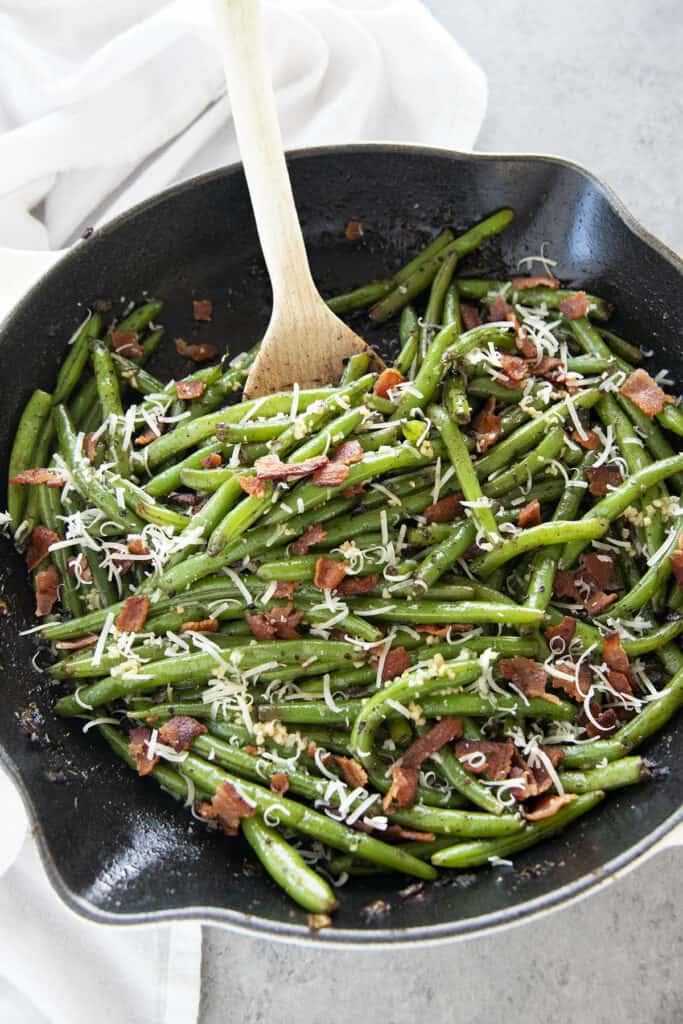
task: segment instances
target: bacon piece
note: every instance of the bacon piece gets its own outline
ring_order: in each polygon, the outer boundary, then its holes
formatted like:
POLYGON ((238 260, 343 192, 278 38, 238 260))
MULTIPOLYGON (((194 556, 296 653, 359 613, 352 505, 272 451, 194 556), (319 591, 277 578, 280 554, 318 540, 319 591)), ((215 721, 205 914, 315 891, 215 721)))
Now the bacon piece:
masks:
POLYGON ((321 487, 336 487, 342 485, 346 480, 349 474, 349 470, 348 466, 342 463, 328 462, 313 473, 311 482, 316 486, 321 487))
POLYGON ((272 596, 277 599, 285 598, 290 601, 293 596, 294 592, 298 585, 298 582, 294 581, 278 581, 272 596))
POLYGON ((460 308, 461 317, 463 325, 466 331, 474 329, 476 327, 481 325, 481 318, 477 307, 469 304, 461 303, 460 308))
POLYGON ((139 336, 137 332, 124 330, 125 331, 111 330, 110 335, 113 348, 117 354, 129 358, 140 358, 143 354, 143 349, 138 342, 139 336))
POLYGON ((59 542, 60 538, 57 533, 40 524, 32 530, 26 552, 26 561, 28 570, 31 571, 37 567, 44 559, 48 554, 50 546, 55 543, 59 542))
POLYGON ((576 794, 564 793, 566 794, 553 794, 544 796, 535 802, 533 810, 525 810, 524 815, 525 819, 529 821, 537 821, 554 816, 561 808, 567 805, 576 799, 576 794))
POLYGON ((528 698, 538 697, 559 704, 559 699, 554 695, 546 693, 547 674, 543 664, 522 656, 516 656, 511 658, 498 660, 497 666, 502 677, 511 682, 516 689, 528 698))
POLYGON ((333 759, 339 768, 343 779, 352 789, 365 786, 368 780, 367 774, 365 770, 358 762, 351 758, 338 755, 333 755, 333 759))
POLYGON ((149 743, 152 734, 150 729, 146 727, 136 727, 129 732, 128 741, 128 746, 129 752, 136 762, 138 773, 141 776, 145 776, 151 773, 159 760, 159 755, 149 756, 149 743))
POLYGON ((419 772, 417 768, 407 768, 395 763, 392 767, 392 782, 382 801, 383 809, 390 814, 395 804, 400 808, 408 808, 414 804, 417 792, 419 772))
POLYGON ((203 299, 205 300, 193 300, 193 317, 196 322, 208 322, 212 320, 213 304, 211 300, 203 299))
POLYGON ((199 398, 205 393, 206 386, 203 380, 193 380, 189 379, 179 381, 175 383, 175 388, 178 399, 191 400, 199 398))
POLYGON ((363 225, 361 221, 353 219, 350 219, 346 225, 344 234, 347 240, 351 241, 355 241, 362 237, 364 233, 363 225))
POLYGON ((345 488, 340 492, 343 497, 348 499, 359 495, 365 493, 366 489, 364 484, 356 484, 355 485, 351 485, 345 488))
POLYGON ((219 619, 209 617, 202 620, 190 620, 181 624, 180 632, 216 633, 219 628, 219 619))
POLYGON ((256 639, 260 641, 268 641, 274 639, 275 635, 275 628, 265 613, 255 613, 245 612, 245 618, 251 632, 256 639))
POLYGON ((439 721, 411 744, 401 758, 401 763, 404 768, 419 768, 427 759, 440 750, 448 743, 462 735, 462 723, 460 719, 450 716, 446 716, 439 721))
POLYGON ((96 460, 97 454, 98 439, 95 432, 87 432, 83 439, 83 451, 88 461, 92 463, 96 460))
POLYGON ((155 426, 154 430, 151 426, 147 426, 143 432, 135 438, 135 444, 139 446, 145 446, 156 440, 157 438, 165 433, 168 425, 155 419, 155 426))
POLYGON ((593 616, 599 615, 603 612, 613 603, 618 599, 617 593, 607 594, 599 590, 594 592, 588 597, 584 603, 584 607, 589 614, 593 616))
POLYGON ((172 718, 159 729, 159 739, 162 743, 172 747, 177 752, 183 752, 188 750, 195 738, 208 732, 207 726, 190 716, 180 715, 172 718))
POLYGON ((559 310, 567 319, 574 320, 585 317, 589 309, 589 304, 587 296, 584 291, 578 291, 563 299, 559 304, 559 310))
POLYGON ((115 625, 119 630, 126 631, 139 632, 143 627, 146 621, 149 611, 150 601, 147 596, 131 596, 126 599, 115 621, 115 625))
POLYGON ((129 553, 136 556, 146 556, 150 555, 150 550, 145 544, 141 537, 133 537, 127 541, 127 548, 129 553))
POLYGON ((507 778, 510 771, 514 749, 513 743, 509 740, 505 742, 500 742, 484 740, 460 740, 455 745, 455 755, 462 763, 465 770, 472 774, 485 774, 490 780, 501 781, 507 778), (470 764, 468 755, 475 754, 483 754, 486 759, 482 764, 470 764))
POLYGON ((503 322, 507 320, 509 313, 514 312, 503 296, 497 296, 490 306, 488 317, 488 322, 503 322))
POLYGON ((516 291, 521 291, 538 287, 546 287, 554 290, 558 289, 560 284, 559 280, 554 277, 547 275, 540 275, 536 276, 524 276, 512 278, 512 288, 516 291))
POLYGON ((527 360, 534 360, 538 358, 538 352, 535 344, 529 337, 526 327, 521 324, 514 312, 510 312, 505 319, 512 324, 515 332, 515 343, 517 348, 527 360))
POLYGON ((533 779, 533 785, 534 795, 538 795, 546 791, 552 787, 553 783, 553 779, 546 766, 545 758, 549 760, 553 768, 557 768, 564 755, 562 751, 556 747, 548 746, 540 746, 539 749, 545 756, 544 760, 539 757, 534 759, 533 767, 529 766, 529 770, 533 779))
POLYGON ((552 651, 561 654, 567 651, 576 631, 576 619, 570 616, 565 616, 560 623, 554 626, 550 626, 545 629, 545 637, 552 651), (556 638, 560 638, 564 643, 564 647, 558 650, 551 642, 556 638))
POLYGON ((538 499, 534 499, 523 507, 520 512, 518 518, 518 527, 525 528, 535 526, 541 524, 541 507, 538 499))
POLYGON ((175 503, 183 505, 189 508, 194 509, 205 503, 195 492, 171 491, 168 498, 175 503))
POLYGON ((615 561, 612 555, 599 553, 589 553, 582 555, 581 560, 585 570, 595 582, 596 587, 604 591, 612 591, 620 589, 620 582, 615 561))
POLYGON ((634 681, 630 661, 622 645, 620 635, 615 632, 605 636, 603 648, 603 659, 608 668, 608 677, 612 683, 612 673, 622 674, 628 686, 628 690, 623 690, 620 692, 632 692, 632 685, 634 681))
POLYGON ((296 540, 290 546, 291 553, 297 556, 306 555, 312 547, 323 542, 327 534, 321 523, 314 523, 296 540))
POLYGON ((182 338, 175 339, 175 346, 177 353, 181 356, 188 358, 197 363, 204 362, 213 359, 218 355, 219 351, 216 346, 209 344, 189 344, 182 338))
POLYGON ((46 484, 53 487, 63 487, 67 480, 57 472, 46 468, 33 468, 25 470, 10 478, 9 483, 15 485, 37 485, 46 484))
POLYGON ((299 463, 282 463, 276 455, 267 455, 255 460, 256 477, 260 480, 283 480, 296 477, 303 477, 311 474, 316 470, 327 464, 328 459, 326 455, 315 456, 299 463))
POLYGON ((574 430, 571 435, 572 439, 587 451, 593 451, 600 447, 600 440, 598 436, 594 431, 584 429, 584 436, 582 437, 578 431, 574 430))
POLYGON ((239 475, 235 477, 238 484, 249 496, 261 499, 265 497, 265 486, 263 481, 255 476, 247 476, 239 475))
POLYGON ((378 574, 370 574, 364 577, 356 576, 347 576, 336 588, 338 594, 344 596, 357 596, 372 592, 376 588, 379 578, 378 574))
POLYGON ((84 649, 96 645, 99 638, 98 634, 88 634, 76 640, 65 640, 56 642, 55 647, 59 650, 75 651, 84 649))
POLYGON ((382 671, 382 681, 388 681, 401 675, 410 667, 410 657, 405 647, 399 646, 390 650, 387 654, 384 661, 382 671))
POLYGON ((400 825, 392 824, 381 832, 382 839, 400 842, 432 842, 436 837, 435 833, 419 831, 406 828, 400 825))
POLYGON ((529 365, 528 361, 518 356, 511 355, 507 353, 501 353, 501 365, 502 371, 507 379, 502 382, 505 386, 515 387, 528 377, 529 373, 529 365))
POLYGON ((373 394, 383 398, 387 398, 389 391, 401 383, 405 382, 406 378, 396 370, 391 368, 385 368, 379 375, 373 387, 373 394))
POLYGON ((244 818, 252 817, 256 812, 255 808, 245 801, 231 783, 223 781, 218 788, 209 805, 203 804, 198 807, 199 812, 204 818, 218 820, 224 833, 230 836, 237 836, 239 829, 240 821, 244 818))
POLYGON ((564 380, 564 366, 561 360, 547 355, 544 355, 541 359, 531 366, 533 375, 539 377, 546 377, 552 381, 558 383, 564 380), (559 370, 563 371, 558 374, 559 370))
POLYGON ((223 462, 221 454, 217 452, 211 452, 202 458, 200 464, 203 469, 214 469, 222 466, 223 462))
POLYGON ((604 464, 597 467, 590 467, 586 468, 585 472, 589 482, 589 491, 591 495, 598 497, 605 496, 610 493, 611 489, 619 486, 623 481, 621 471, 617 465, 609 464, 604 464))
POLYGON ((669 560, 674 575, 679 588, 683 590, 683 551, 679 547, 669 556, 669 560))
POLYGON ((427 507, 424 512, 425 517, 429 523, 446 523, 450 522, 457 516, 462 498, 462 494, 456 494, 441 499, 427 507))
POLYGON ((284 796, 290 788, 289 779, 286 773, 275 773, 270 777, 269 784, 270 790, 277 795, 284 796))
POLYGON ((316 563, 313 584, 320 589, 333 589, 337 587, 345 577, 347 573, 347 563, 343 561, 339 561, 323 556, 318 559, 316 563))
POLYGON ((671 396, 666 394, 653 378, 644 369, 638 368, 630 375, 618 391, 627 398, 651 419, 663 410, 665 404, 676 404, 676 400, 671 396))
POLYGON ((67 558, 67 570, 76 577, 79 576, 84 583, 92 583, 92 572, 84 554, 81 554, 67 558))
POLYGON ((588 738, 606 738, 615 732, 619 727, 619 718, 614 708, 607 708, 603 710, 597 702, 591 700, 591 713, 593 721, 585 714, 585 708, 583 708, 578 717, 578 723, 584 727, 588 738))
POLYGON ((361 461, 364 456, 364 450, 361 444, 356 440, 349 440, 340 445, 330 457, 330 462, 335 463, 340 463, 348 466, 361 461))
POLYGON ((475 435, 476 449, 478 453, 485 454, 491 446, 495 444, 501 435, 502 430, 500 417, 495 412, 496 401, 494 396, 490 396, 486 401, 482 409, 477 413, 472 422, 475 435))
POLYGON ((554 669, 570 679, 552 675, 550 682, 554 688, 563 690, 571 699, 581 702, 586 698, 591 684, 591 672, 588 663, 583 661, 578 669, 578 679, 577 675, 577 664, 571 661, 561 661, 554 664, 554 669))
POLYGON ((299 639, 300 635, 297 628, 304 616, 305 610, 293 611, 293 604, 289 601, 286 605, 273 607, 267 614, 269 619, 275 630, 275 635, 280 639, 286 640, 299 639))

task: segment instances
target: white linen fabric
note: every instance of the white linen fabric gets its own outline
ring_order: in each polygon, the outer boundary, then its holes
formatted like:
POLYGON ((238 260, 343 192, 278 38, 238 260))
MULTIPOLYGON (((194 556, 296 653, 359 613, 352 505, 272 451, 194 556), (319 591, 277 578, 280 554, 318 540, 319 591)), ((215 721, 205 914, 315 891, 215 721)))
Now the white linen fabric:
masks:
MULTIPOLYGON (((51 251, 69 245, 87 224, 97 225, 171 184, 239 158, 207 0, 117 0, 117 4, 67 0, 0 0, 0 247, 0 318, 50 263, 51 251)), ((267 41, 284 140, 288 148, 352 141, 402 141, 466 149, 474 144, 486 107, 485 75, 417 0, 282 0, 264 4, 267 41)), ((198 1017, 202 933, 198 924, 126 928, 92 924, 76 916, 54 893, 39 862, 22 805, 8 777, 0 770, 0 1019, 5 1024, 90 1024, 94 1012, 101 1024, 189 1024, 198 1017)))

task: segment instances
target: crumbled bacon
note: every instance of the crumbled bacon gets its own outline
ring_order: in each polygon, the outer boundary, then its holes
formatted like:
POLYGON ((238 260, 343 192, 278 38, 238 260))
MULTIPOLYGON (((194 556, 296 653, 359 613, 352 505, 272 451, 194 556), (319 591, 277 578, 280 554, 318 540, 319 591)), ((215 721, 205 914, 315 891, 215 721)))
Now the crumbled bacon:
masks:
POLYGON ((511 355, 507 353, 502 353, 501 358, 501 369, 507 380, 500 382, 507 386, 516 387, 529 376, 529 365, 528 361, 518 356, 511 355))
POLYGON ((172 718, 159 729, 159 739, 162 743, 172 747, 177 752, 183 752, 188 750, 195 738, 208 732, 207 726, 190 716, 180 715, 172 718))
POLYGON ((290 784, 287 774, 283 773, 275 773, 270 776, 269 785, 272 792, 279 796, 283 796, 288 792, 290 784))
POLYGON ((502 322, 506 321, 509 314, 513 311, 503 296, 497 296, 490 306, 488 317, 488 322, 502 322))
POLYGON ((558 571, 555 576, 553 586, 555 597, 567 597, 580 604, 592 615, 598 615, 617 599, 617 594, 606 594, 599 587, 595 579, 586 568, 577 571, 564 570, 558 571))
POLYGON ((663 410, 665 404, 676 404, 676 400, 671 396, 666 394, 653 378, 644 369, 638 368, 630 375, 618 391, 627 398, 651 419, 663 410))
POLYGON ((419 773, 417 768, 406 768, 395 763, 392 767, 392 782, 382 800, 383 809, 389 814, 392 810, 395 803, 400 808, 408 808, 414 804, 417 791, 419 773))
POLYGON ((620 692, 631 693, 634 680, 629 659, 622 645, 620 635, 615 632, 605 636, 603 648, 603 659, 608 668, 608 678, 611 684, 620 692), (622 677, 617 680, 617 676, 622 677))
POLYGON ((146 621, 150 605, 150 599, 146 596, 131 596, 126 599, 114 623, 118 629, 123 631, 138 632, 142 629, 146 621))
POLYGON ((67 558, 67 570, 73 575, 80 578, 83 583, 92 583, 92 572, 89 564, 84 554, 81 554, 67 558))
POLYGON ((200 815, 210 820, 217 819, 225 833, 230 836, 238 835, 240 821, 244 818, 252 817, 256 813, 255 808, 245 801, 231 783, 224 781, 218 788, 210 804, 204 803, 200 804, 197 809, 200 815))
POLYGON ((96 645, 99 638, 97 634, 87 634, 79 639, 71 640, 64 640, 56 642, 55 647, 59 650, 75 651, 84 649, 96 645))
POLYGON ((143 349, 138 342, 139 334, 134 331, 123 331, 111 330, 110 335, 113 348, 118 355, 129 358, 140 358, 143 354, 143 349))
POLYGON ((379 578, 378 574, 370 574, 364 577, 356 576, 347 576, 336 588, 338 594, 344 596, 358 596, 372 592, 376 588, 379 578))
POLYGON ((596 701, 590 701, 591 719, 585 712, 583 707, 578 718, 578 723, 584 727, 588 738, 605 738, 614 733, 619 727, 619 718, 614 708, 607 708, 603 710, 596 701))
POLYGON ((132 555, 144 557, 150 555, 150 551, 144 542, 141 537, 133 537, 128 540, 127 545, 128 552, 132 555))
POLYGON ((603 612, 613 603, 618 599, 617 593, 607 594, 599 590, 590 594, 584 604, 585 609, 590 615, 595 616, 599 615, 603 612))
POLYGON ((512 312, 507 315, 506 320, 512 324, 515 334, 515 344, 517 348, 527 360, 537 359, 538 353, 536 346, 529 336, 526 327, 520 323, 515 313, 512 312))
POLYGON ((408 748, 401 758, 401 765, 405 768, 419 768, 423 762, 436 753, 453 740, 462 736, 462 721, 449 715, 440 720, 425 733, 414 741, 408 748))
POLYGON ((275 628, 265 613, 254 613, 246 612, 245 617, 248 626, 251 632, 256 639, 262 642, 268 641, 274 639, 275 635, 275 628))
POLYGON ((339 768, 343 779, 352 789, 365 786, 368 780, 368 776, 364 768, 358 762, 351 758, 338 755, 333 755, 333 759, 339 768))
POLYGON ((258 480, 283 480, 296 477, 303 477, 311 474, 316 470, 327 464, 328 460, 326 455, 315 456, 301 462, 291 463, 282 463, 277 455, 267 455, 257 459, 254 463, 258 480))
POLYGON ((620 582, 614 557, 610 554, 594 553, 587 553, 582 555, 581 561, 586 571, 595 582, 596 587, 604 591, 612 591, 620 589, 620 582))
POLYGON ((187 400, 191 400, 199 398, 204 394, 206 387, 204 381, 196 379, 188 379, 175 382, 175 388, 176 394, 178 399, 187 400))
POLYGON ((401 675, 409 668, 411 663, 409 654, 403 645, 390 650, 387 654, 384 661, 382 671, 382 680, 386 682, 395 678, 401 675))
POLYGON ((441 499, 427 507, 423 513, 428 523, 449 523, 457 516, 462 498, 462 494, 456 494, 441 499))
POLYGON ((555 383, 559 383, 565 380, 564 365, 560 359, 546 355, 544 355, 541 359, 534 363, 531 368, 533 375, 540 377, 544 377, 555 383))
POLYGON ((476 449, 478 453, 485 454, 491 446, 495 444, 501 435, 502 430, 500 417, 495 412, 496 401, 494 396, 490 396, 482 408, 473 419, 472 424, 475 434, 476 449))
POLYGON ((245 617, 251 632, 259 640, 265 641, 276 638, 285 640, 292 639, 299 639, 300 635, 297 628, 305 614, 305 610, 294 611, 291 601, 284 605, 274 607, 268 611, 260 613, 246 613, 245 617))
POLYGON ((513 743, 509 740, 505 742, 500 742, 484 740, 459 740, 455 746, 455 755, 462 763, 465 770, 473 774, 485 774, 490 780, 501 781, 507 778, 510 771, 514 749, 513 743), (486 760, 480 764, 470 762, 469 754, 483 754, 486 760))
POLYGON ((562 689, 570 698, 580 702, 585 699, 591 684, 591 674, 590 667, 587 662, 581 662, 579 666, 571 661, 557 661, 553 667, 561 676, 551 675, 551 685, 557 689, 562 689))
POLYGON ((59 542, 60 538, 57 533, 40 524, 32 530, 26 552, 26 561, 28 570, 32 571, 47 557, 50 546, 55 543, 59 542))
POLYGON ((566 794, 551 794, 540 797, 535 803, 533 810, 525 810, 524 817, 529 821, 537 821, 554 816, 561 808, 567 805, 576 799, 576 794, 566 794))
POLYGON ((136 727, 131 730, 128 737, 128 746, 129 752, 136 762, 138 773, 141 776, 145 776, 151 773, 159 760, 158 755, 149 756, 150 741, 152 733, 150 729, 146 727, 136 727))
POLYGON ((355 241, 362 237, 364 233, 363 225, 361 221, 353 219, 350 219, 346 225, 344 234, 347 240, 351 241, 355 241))
POLYGON ((216 633, 219 628, 219 619, 209 617, 202 620, 190 620, 181 624, 180 631, 183 632, 216 633))
POLYGON ((387 398, 389 395, 389 391, 405 381, 403 375, 396 370, 391 368, 387 368, 380 373, 373 387, 373 393, 382 398, 387 398))
POLYGON ((213 359, 218 355, 219 351, 216 346, 209 344, 189 344, 182 338, 175 339, 175 346, 177 353, 181 356, 188 358, 197 363, 204 362, 213 359))
POLYGON ((361 444, 356 440, 349 440, 340 445, 330 457, 330 462, 335 463, 341 463, 348 466, 363 460, 364 450, 361 444))
POLYGON ((585 317, 589 309, 589 304, 587 296, 584 291, 578 291, 562 300, 559 304, 559 310, 567 319, 574 320, 585 317))
POLYGON ((9 483, 15 485, 37 485, 46 484, 53 487, 63 487, 67 480, 57 472, 46 468, 31 468, 23 471, 9 479, 9 483))
POLYGON ((351 485, 343 489, 340 493, 344 498, 349 499, 365 493, 365 485, 361 484, 354 484, 356 485, 351 485))
POLYGON ((523 276, 513 278, 511 282, 513 290, 520 291, 531 289, 538 287, 546 287, 554 290, 558 289, 560 284, 559 280, 554 277, 547 275, 539 275, 537 276, 523 276))
POLYGON ((381 832, 382 839, 394 842, 432 842, 436 838, 436 834, 431 832, 426 832, 405 828, 402 825, 392 824, 381 832))
POLYGON ((197 494, 193 492, 173 491, 168 496, 171 501, 178 504, 186 506, 189 508, 194 509, 199 505, 200 500, 197 494))
POLYGON ((95 432, 89 432, 84 435, 82 448, 86 458, 91 463, 95 461, 97 457, 98 438, 95 432))
POLYGON ((518 517, 518 526, 521 528, 527 528, 541 524, 541 507, 538 499, 534 499, 524 506, 521 510, 518 517))
POLYGON ((677 583, 679 588, 683 590, 683 551, 680 546, 681 541, 681 537, 679 536, 676 549, 669 557, 669 561, 677 583))
POLYGON ((262 499, 265 497, 265 486, 263 481, 255 476, 236 475, 235 479, 241 489, 251 497, 262 499))
POLYGON ((201 467, 205 469, 213 469, 218 468, 223 465, 223 460, 221 454, 217 452, 211 452, 202 458, 200 462, 201 467))
POLYGON ((607 463, 600 466, 587 467, 585 472, 589 482, 589 491, 591 495, 598 497, 606 496, 614 488, 619 486, 623 481, 621 471, 617 465, 607 463))
POLYGON ((516 656, 511 658, 498 660, 497 666, 502 677, 511 682, 513 686, 527 698, 541 698, 554 702, 558 702, 558 698, 551 694, 546 693, 547 674, 543 664, 522 656, 516 656))
POLYGON ((155 420, 155 427, 147 426, 143 432, 135 438, 135 444, 139 446, 145 446, 153 442, 160 436, 166 432, 167 427, 166 423, 155 420))
POLYGON ((278 600, 284 598, 290 601, 293 596, 294 592, 298 585, 298 582, 294 581, 278 581, 272 596, 278 600))
POLYGON ((195 321, 202 322, 208 322, 212 320, 213 304, 211 300, 203 299, 205 300, 193 300, 193 317, 195 321))
POLYGON ((461 303, 460 308, 461 317, 463 326, 466 331, 471 330, 481 325, 481 318, 478 310, 476 306, 470 305, 465 303, 461 303))
POLYGON ((313 584, 320 589, 333 589, 337 587, 345 577, 347 573, 347 563, 322 556, 316 562, 313 584))
POLYGON ((311 548, 323 542, 326 536, 326 532, 321 523, 314 523, 296 540, 290 546, 291 553, 297 556, 306 555, 311 548))
POLYGON ((567 651, 576 631, 576 619, 570 616, 565 616, 560 623, 554 626, 548 626, 545 630, 545 638, 553 650, 552 640, 559 637, 564 643, 564 647, 559 651, 556 650, 555 653, 563 653, 567 651))
POLYGON ((346 480, 349 474, 349 470, 348 466, 342 463, 328 462, 314 472, 311 479, 312 484, 319 487, 337 487, 342 485, 346 480))
POLYGON ((597 434, 593 431, 584 428, 583 432, 583 436, 575 429, 571 434, 571 439, 588 451, 593 451, 598 449, 601 443, 597 434))

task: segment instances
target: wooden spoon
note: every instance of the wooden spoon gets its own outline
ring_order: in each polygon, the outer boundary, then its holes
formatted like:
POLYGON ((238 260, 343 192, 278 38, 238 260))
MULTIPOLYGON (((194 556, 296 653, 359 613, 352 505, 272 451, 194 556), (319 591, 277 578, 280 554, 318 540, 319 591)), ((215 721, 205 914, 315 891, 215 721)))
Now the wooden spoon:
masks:
POLYGON ((344 358, 363 351, 370 355, 374 369, 385 366, 375 352, 356 334, 328 309, 312 279, 285 161, 269 71, 266 62, 259 0, 215 0, 214 6, 223 50, 225 73, 234 122, 257 228, 273 291, 273 308, 268 328, 245 385, 245 397, 252 398, 291 388, 295 383, 305 388, 339 382, 344 358))

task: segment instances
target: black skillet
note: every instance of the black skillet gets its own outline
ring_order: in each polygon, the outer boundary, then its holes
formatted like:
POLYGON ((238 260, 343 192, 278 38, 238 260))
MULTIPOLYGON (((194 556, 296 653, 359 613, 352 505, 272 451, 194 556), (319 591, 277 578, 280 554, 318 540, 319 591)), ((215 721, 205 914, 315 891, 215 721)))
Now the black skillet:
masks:
MULTIPOLYGON (((516 270, 519 257, 538 254, 542 244, 557 261, 557 276, 615 302, 624 334, 655 350, 655 367, 667 366, 682 381, 683 264, 637 225, 608 190, 582 169, 559 160, 520 156, 478 156, 389 145, 363 145, 294 152, 288 163, 313 270, 323 294, 337 293, 394 269, 445 224, 462 229, 502 206, 512 206, 518 214, 512 228, 461 265, 461 272, 482 275, 516 270), (350 217, 363 221, 365 233, 361 242, 346 242, 343 229, 350 217)), ((31 594, 21 559, 7 542, 3 547, 0 591, 11 611, 0 623, 0 755, 18 783, 30 811, 43 860, 58 892, 73 908, 98 921, 132 923, 192 916, 284 938, 308 936, 304 916, 256 866, 242 842, 210 834, 153 783, 137 779, 116 760, 99 738, 53 716, 54 688, 31 667, 37 643, 17 632, 33 624, 31 594), (18 728, 14 714, 34 701, 45 715, 47 741, 31 742, 18 728)), ((216 342, 235 352, 257 341, 267 321, 271 300, 241 168, 231 167, 186 183, 144 203, 80 244, 37 284, 4 324, 0 338, 3 380, 0 437, 2 479, 19 413, 33 387, 51 388, 66 340, 95 298, 124 299, 157 296, 165 301, 163 320, 170 335, 216 342), (198 327, 191 319, 191 296, 214 299, 214 323, 198 327)), ((399 894, 411 880, 397 876, 352 880, 344 887, 334 927, 319 934, 319 939, 355 942, 400 941, 456 936, 510 922, 569 900, 634 860, 683 818, 683 731, 672 724, 647 746, 646 753, 662 770, 654 782, 609 797, 601 808, 557 839, 515 857, 514 870, 489 869, 451 875, 425 889, 421 900, 399 894), (392 909, 377 917, 364 909, 381 899, 392 909)), ((362 316, 354 324, 370 343, 386 350, 395 340, 395 325, 370 329, 362 316)), ((177 361, 156 368, 179 372, 177 361)))

